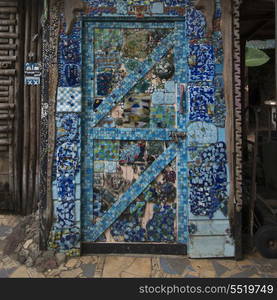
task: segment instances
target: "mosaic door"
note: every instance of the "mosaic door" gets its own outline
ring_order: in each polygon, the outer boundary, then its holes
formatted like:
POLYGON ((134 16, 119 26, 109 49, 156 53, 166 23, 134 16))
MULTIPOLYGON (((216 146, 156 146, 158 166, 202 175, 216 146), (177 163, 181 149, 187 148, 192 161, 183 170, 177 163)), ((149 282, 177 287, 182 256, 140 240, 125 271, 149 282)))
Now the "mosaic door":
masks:
POLYGON ((186 119, 186 108, 185 93, 187 72, 184 22, 170 22, 85 22, 83 46, 84 83, 83 90, 84 97, 83 108, 83 142, 82 235, 82 242, 121 243, 174 243, 187 244, 186 149, 185 129, 186 119))

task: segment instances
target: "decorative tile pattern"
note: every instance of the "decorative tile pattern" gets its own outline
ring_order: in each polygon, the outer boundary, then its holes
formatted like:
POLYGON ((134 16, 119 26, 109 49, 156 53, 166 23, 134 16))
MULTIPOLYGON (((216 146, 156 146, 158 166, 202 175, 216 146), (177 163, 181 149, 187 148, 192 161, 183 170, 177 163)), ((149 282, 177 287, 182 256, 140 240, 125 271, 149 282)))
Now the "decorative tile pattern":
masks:
POLYGON ((151 106, 150 119, 150 127, 159 128, 174 128, 176 123, 175 120, 175 114, 176 116, 175 107, 173 106, 153 106, 152 108, 151 106))
POLYGON ((211 144, 217 142, 218 135, 217 128, 216 126, 210 123, 202 122, 194 122, 189 125, 188 126, 188 145, 190 146, 202 144, 211 144))
POLYGON ((197 44, 193 43, 191 44, 190 45, 190 51, 189 55, 188 62, 190 69, 190 80, 193 81, 212 81, 214 77, 215 73, 214 53, 213 46, 208 44, 197 44))
POLYGON ((58 53, 59 71, 59 87, 75 87, 80 86, 81 76, 81 26, 80 22, 76 22, 73 27, 71 35, 66 36, 63 31, 60 35, 59 49, 58 53))
POLYGON ((170 34, 160 42, 160 44, 149 56, 146 61, 140 63, 139 68, 134 72, 125 77, 120 86, 113 90, 111 94, 102 102, 98 108, 98 112, 91 117, 93 117, 92 126, 95 126, 105 115, 109 113, 112 107, 117 103, 121 101, 124 96, 134 87, 136 83, 148 73, 157 62, 158 62, 166 55, 170 48, 172 48, 175 39, 174 34, 170 34))
POLYGON ((49 247, 64 251, 69 255, 79 255, 80 241, 80 226, 77 226, 77 220, 79 219, 80 211, 76 211, 77 188, 76 179, 80 171, 79 153, 80 147, 80 134, 79 130, 80 126, 80 119, 78 114, 72 113, 66 114, 57 114, 57 132, 55 160, 56 184, 56 193, 57 201, 54 214, 56 218, 50 238, 49 243, 49 247))
POLYGON ((227 184, 228 180, 227 175, 226 160, 227 162, 226 153, 226 146, 224 142, 219 142, 208 147, 195 159, 194 163, 190 165, 189 171, 190 191, 190 208, 193 215, 198 216, 208 216, 210 219, 218 209, 225 209, 227 198, 227 184))
POLYGON ((188 243, 188 196, 192 215, 210 218, 220 209, 226 213, 226 204, 228 196, 228 183, 225 138, 224 130, 226 113, 226 106, 224 96, 222 35, 218 26, 221 16, 220 1, 216 0, 215 31, 210 39, 206 39, 206 21, 201 11, 195 9, 189 0, 109 1, 97 0, 84 0, 86 7, 82 16, 152 16, 185 16, 185 22, 135 22, 131 23, 113 22, 108 30, 105 22, 84 23, 84 50, 81 54, 81 22, 76 22, 70 35, 65 35, 63 27, 60 36, 58 56, 59 64, 59 87, 57 99, 57 128, 56 149, 53 173, 53 194, 56 199, 55 208, 56 220, 49 243, 52 247, 73 255, 79 255, 80 239, 90 241, 147 242, 171 242, 188 243), (80 136, 80 115, 72 113, 81 111, 81 65, 84 69, 84 85, 82 125, 84 134, 80 136), (171 131, 187 131, 188 139, 172 143, 171 131), (82 138, 82 200, 80 189, 80 138, 82 138), (153 216, 144 224, 141 219, 149 208, 153 216), (137 180, 129 181, 124 177, 129 171, 137 180), (82 210, 82 238, 80 234, 80 210, 82 210), (132 30, 141 31, 134 39, 132 30), (121 31, 122 26, 129 29, 129 33, 121 31), (103 33, 103 38, 98 38, 99 31, 103 33), (176 163, 168 165, 177 156, 176 163), (174 225, 177 216, 177 233, 174 225), (85 60, 82 64, 82 54, 85 60))
POLYGON ((198 10, 194 8, 190 8, 186 10, 186 35, 192 39, 203 38, 206 34, 206 21, 204 16, 201 11, 198 10))
POLYGON ((57 131, 56 154, 56 178, 57 188, 58 204, 56 208, 56 212, 57 220, 55 226, 57 228, 69 228, 75 225, 75 216, 74 212, 75 204, 75 178, 80 169, 78 148, 80 147, 79 142, 79 116, 75 114, 62 114, 57 116, 57 125, 58 131, 57 131))
POLYGON ((189 92, 189 120, 192 121, 202 121, 211 122, 212 118, 214 114, 214 107, 215 103, 214 94, 214 89, 213 87, 203 86, 190 86, 188 90, 189 92))
POLYGON ((94 241, 109 228, 111 224, 115 222, 116 220, 129 205, 140 195, 143 191, 155 178, 175 157, 177 153, 176 145, 172 144, 159 158, 155 160, 151 166, 144 172, 143 176, 140 176, 139 178, 123 196, 119 199, 101 219, 102 220, 94 225, 91 231, 90 238, 91 241, 94 241))
POLYGON ((109 141, 97 140, 96 142, 95 140, 94 151, 94 156, 96 160, 105 160, 118 161, 119 157, 119 143, 115 141, 109 141))
POLYGON ((61 87, 58 88, 57 103, 57 112, 80 112, 81 110, 81 88, 61 87))

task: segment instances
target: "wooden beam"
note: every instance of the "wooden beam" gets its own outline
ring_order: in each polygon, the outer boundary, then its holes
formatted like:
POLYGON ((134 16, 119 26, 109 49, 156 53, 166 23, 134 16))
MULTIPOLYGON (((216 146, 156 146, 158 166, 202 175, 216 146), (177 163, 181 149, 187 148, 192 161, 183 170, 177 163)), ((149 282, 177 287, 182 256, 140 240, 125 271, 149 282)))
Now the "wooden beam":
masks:
POLYGON ((9 39, 6 39, 0 38, 0 44, 8 44, 9 43, 9 39))
POLYGON ((0 25, 16 25, 16 20, 0 20, 0 25))
POLYGON ((9 91, 0 91, 0 97, 8 97, 9 95, 9 91))
POLYGON ((9 27, 4 25, 4 26, 0 24, 0 32, 8 32, 9 31, 9 27))
POLYGON ((0 75, 4 75, 13 76, 16 74, 16 70, 14 69, 0 69, 0 75))
MULTIPOLYGON (((28 167, 30 155, 30 87, 25 85, 24 86, 24 91, 23 114, 24 123, 23 142, 22 175, 22 209, 24 214, 27 214, 27 207, 29 199, 28 183, 29 177, 29 171, 28 167)), ((32 8, 29 3, 25 8, 25 32, 24 37, 25 35, 24 54, 24 63, 27 63, 29 59, 27 54, 30 52, 31 34, 31 24, 32 8)))
POLYGON ((0 91, 9 91, 9 86, 0 86, 0 91))
POLYGON ((0 7, 0 13, 3 14, 17 13, 17 8, 15 7, 0 7))
POLYGON ((0 61, 16 61, 16 56, 0 56, 0 61))
POLYGON ((1 44, 0 42, 0 50, 14 50, 18 47, 17 46, 16 44, 1 44))
POLYGON ((12 85, 12 80, 0 80, 0 85, 4 85, 7 86, 12 85))
POLYGON ((15 104, 11 103, 7 104, 0 104, 0 110, 7 110, 14 109, 15 108, 15 104))
POLYGON ((0 120, 10 120, 14 119, 14 115, 12 114, 0 114, 0 120))
POLYGON ((0 38, 10 38, 14 39, 18 38, 18 34, 16 33, 9 33, 11 32, 8 33, 4 32, 0 32, 0 38))
POLYGON ((17 7, 18 6, 18 2, 12 1, 8 1, 10 2, 0 2, 0 7, 17 7))
POLYGON ((10 133, 12 129, 10 126, 0 126, 0 133, 10 133))
POLYGON ((1 139, 0 137, 0 146, 7 146, 11 144, 11 140, 9 139, 1 139))

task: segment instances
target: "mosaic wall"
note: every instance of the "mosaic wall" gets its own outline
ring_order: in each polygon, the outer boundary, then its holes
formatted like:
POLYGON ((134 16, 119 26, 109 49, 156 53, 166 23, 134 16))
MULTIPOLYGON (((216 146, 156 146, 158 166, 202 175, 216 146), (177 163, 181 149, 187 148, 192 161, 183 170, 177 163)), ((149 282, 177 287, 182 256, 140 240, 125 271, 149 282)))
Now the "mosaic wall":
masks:
POLYGON ((55 222, 48 246, 64 251, 69 255, 79 255, 80 241, 188 243, 188 218, 212 218, 220 212, 227 218, 228 187, 229 183, 225 139, 225 107, 223 73, 223 51, 222 34, 219 28, 221 16, 220 1, 216 0, 214 31, 211 36, 207 34, 205 17, 187 0, 109 1, 91 0, 85 1, 86 7, 69 35, 64 34, 65 26, 60 33, 59 50, 59 85, 57 93, 57 107, 56 120, 57 132, 53 176, 53 193, 55 222), (183 21, 169 22, 153 22, 121 24, 114 22, 112 28, 105 28, 105 23, 97 22, 82 22, 82 18, 89 16, 125 16, 141 18, 146 17, 183 17, 183 21), (174 130, 187 132, 187 141, 174 138, 174 130), (82 29, 86 38, 82 41, 82 29))

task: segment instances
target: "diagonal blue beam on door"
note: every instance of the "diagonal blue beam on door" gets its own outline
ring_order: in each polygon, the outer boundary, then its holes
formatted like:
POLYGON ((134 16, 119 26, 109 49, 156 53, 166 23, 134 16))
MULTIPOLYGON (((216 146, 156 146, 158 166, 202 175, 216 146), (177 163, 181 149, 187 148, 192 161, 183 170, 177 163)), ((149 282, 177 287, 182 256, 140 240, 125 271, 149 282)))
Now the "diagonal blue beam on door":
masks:
POLYGON ((138 82, 141 79, 167 54, 170 49, 174 47, 174 43, 176 34, 177 33, 173 32, 166 37, 160 41, 159 45, 154 49, 147 59, 140 63, 139 64, 135 71, 126 76, 120 86, 114 89, 108 97, 104 99, 95 112, 92 113, 91 118, 91 126, 95 127, 98 123, 101 120, 108 114, 115 105, 123 99, 138 82))
POLYGON ((92 228, 90 236, 92 242, 96 241, 100 237, 120 216, 128 207, 147 187, 162 171, 166 166, 176 158, 178 150, 178 143, 173 143, 166 149, 164 153, 159 156, 151 165, 138 179, 113 205, 104 215, 98 223, 92 224, 92 228))

